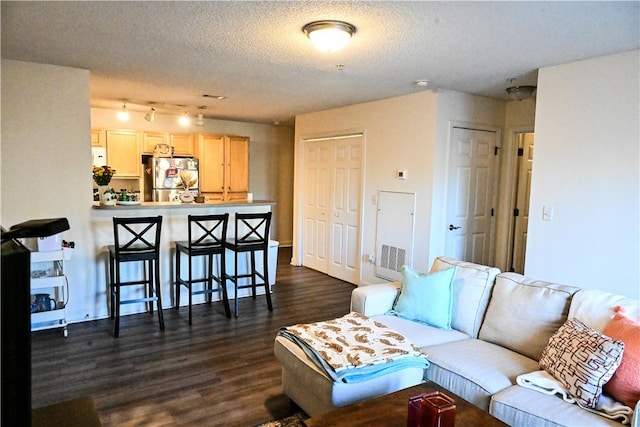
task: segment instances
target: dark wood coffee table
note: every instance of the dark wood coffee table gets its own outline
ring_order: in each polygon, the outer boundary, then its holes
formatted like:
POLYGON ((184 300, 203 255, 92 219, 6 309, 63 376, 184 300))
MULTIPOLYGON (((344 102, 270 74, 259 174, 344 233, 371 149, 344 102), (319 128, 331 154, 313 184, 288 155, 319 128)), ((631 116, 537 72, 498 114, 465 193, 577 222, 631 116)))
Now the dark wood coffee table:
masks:
POLYGON ((431 382, 421 384, 386 395, 370 399, 350 405, 342 407, 330 412, 316 416, 304 421, 308 427, 362 426, 375 427, 406 427, 408 410, 408 399, 425 392, 439 391, 444 393, 455 400, 456 407, 455 424, 459 426, 476 426, 480 427, 495 426, 508 426, 506 424, 458 396, 431 382))

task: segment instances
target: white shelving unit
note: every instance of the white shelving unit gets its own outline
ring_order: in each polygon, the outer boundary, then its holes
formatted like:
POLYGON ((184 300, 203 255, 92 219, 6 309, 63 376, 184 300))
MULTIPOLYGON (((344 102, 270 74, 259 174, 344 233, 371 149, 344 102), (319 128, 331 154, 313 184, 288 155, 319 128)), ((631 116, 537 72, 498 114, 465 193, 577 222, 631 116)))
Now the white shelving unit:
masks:
POLYGON ((59 250, 42 252, 31 252, 31 274, 30 287, 32 295, 44 293, 48 294, 56 302, 55 309, 44 311, 32 312, 31 317, 31 331, 54 328, 63 328, 63 333, 64 337, 68 336, 66 316, 66 304, 68 301, 68 283, 65 271, 65 261, 70 259, 73 249, 63 248, 59 250))

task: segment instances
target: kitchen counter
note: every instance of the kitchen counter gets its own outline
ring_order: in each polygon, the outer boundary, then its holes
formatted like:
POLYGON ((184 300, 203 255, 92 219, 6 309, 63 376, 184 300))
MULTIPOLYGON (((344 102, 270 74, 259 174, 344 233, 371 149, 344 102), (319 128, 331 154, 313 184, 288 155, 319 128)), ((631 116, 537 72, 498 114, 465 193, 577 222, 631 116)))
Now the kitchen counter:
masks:
MULTIPOLYGON (((101 206, 98 202, 94 202, 90 214, 96 255, 96 273, 106 293, 108 274, 108 245, 113 245, 113 217, 144 217, 161 215, 163 218, 161 232, 160 257, 160 277, 163 306, 169 309, 175 302, 174 270, 175 256, 175 240, 188 240, 188 214, 199 215, 229 213, 228 236, 232 236, 235 231, 235 213, 259 213, 272 211, 276 202, 265 200, 255 200, 251 202, 242 200, 233 202, 225 202, 213 201, 205 203, 158 202, 142 202, 138 205, 101 206)), ((269 265, 269 281, 272 286, 275 282, 275 276, 278 242, 271 240, 268 251, 269 265)), ((139 266, 132 265, 138 263, 125 263, 121 271, 125 278, 132 279, 140 274, 139 266)), ((126 314, 144 311, 144 304, 130 304, 122 307, 122 314, 126 314)), ((246 272, 250 263, 246 256, 240 256, 239 263, 240 274, 246 272)), ((203 265, 201 259, 194 262, 194 277, 203 275, 203 265)), ((127 289, 126 287, 122 289, 124 299, 136 296, 135 289, 127 289)), ((227 252, 227 271, 233 271, 233 256, 227 252)), ((193 300, 194 304, 205 302, 204 295, 196 295, 193 300)), ((251 295, 250 289, 241 289, 238 297, 243 297, 251 295)), ((233 298, 233 287, 229 281, 228 286, 230 298, 233 298)), ((260 252, 256 256, 257 265, 261 265, 262 256, 260 252)), ((264 288, 258 288, 258 293, 264 293, 264 288)), ((182 298, 182 305, 186 304, 187 298, 182 298)), ((220 295, 213 294, 214 301, 220 295)), ((105 292, 104 301, 108 299, 105 292)))
POLYGON ((223 208, 244 207, 274 205, 275 201, 263 200, 256 200, 249 202, 244 200, 226 202, 222 201, 211 201, 202 203, 162 202, 141 202, 135 205, 129 204, 110 206, 100 205, 100 202, 93 202, 92 209, 112 211, 149 209, 182 209, 215 208, 223 208))

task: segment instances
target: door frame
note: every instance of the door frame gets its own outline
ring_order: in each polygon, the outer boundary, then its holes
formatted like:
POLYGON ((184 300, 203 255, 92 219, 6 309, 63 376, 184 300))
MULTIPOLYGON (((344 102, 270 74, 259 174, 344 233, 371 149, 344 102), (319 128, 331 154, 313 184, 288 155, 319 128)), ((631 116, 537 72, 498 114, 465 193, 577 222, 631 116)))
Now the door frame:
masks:
MULTIPOLYGON (((294 160, 293 228, 292 251, 291 265, 299 266, 303 266, 304 234, 303 214, 304 210, 305 154, 305 143, 325 139, 327 140, 358 135, 362 138, 362 143, 360 175, 361 185, 359 200, 359 205, 357 243, 357 254, 360 259, 361 257, 363 237, 364 199, 366 193, 365 189, 366 185, 365 179, 366 163, 366 131, 359 129, 352 130, 325 132, 316 134, 302 135, 296 140, 294 160)), ((358 283, 362 282, 362 269, 360 263, 357 269, 358 283)))
POLYGON ((501 157, 502 165, 500 172, 500 183, 498 189, 499 193, 497 227, 496 228, 496 242, 495 261, 494 265, 504 271, 509 271, 511 266, 511 258, 513 250, 514 240, 513 229, 515 219, 512 214, 516 204, 516 192, 518 152, 518 135, 525 133, 534 133, 534 125, 509 128, 507 132, 507 140, 501 157))
POLYGON ((498 201, 499 201, 498 194, 500 191, 500 172, 502 163, 501 159, 502 155, 502 128, 498 126, 479 124, 479 123, 459 121, 449 121, 447 140, 446 158, 445 183, 443 218, 441 225, 441 232, 443 237, 442 244, 442 252, 446 247, 448 235, 447 233, 448 219, 447 207, 450 187, 449 179, 450 165, 452 153, 452 141, 454 128, 460 128, 479 131, 492 132, 496 133, 496 145, 498 154, 495 158, 493 178, 493 188, 492 205, 496 208, 491 225, 490 238, 489 265, 494 265, 497 245, 498 201))

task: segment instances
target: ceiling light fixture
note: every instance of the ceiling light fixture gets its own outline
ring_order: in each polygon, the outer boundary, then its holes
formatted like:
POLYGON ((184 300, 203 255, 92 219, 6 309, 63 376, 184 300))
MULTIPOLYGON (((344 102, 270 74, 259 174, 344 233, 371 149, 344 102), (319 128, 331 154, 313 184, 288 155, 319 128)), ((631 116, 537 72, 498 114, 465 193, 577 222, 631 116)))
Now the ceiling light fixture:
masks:
POLYGON ((519 86, 515 85, 517 86, 508 87, 506 90, 511 99, 515 100, 520 101, 527 99, 533 96, 536 90, 536 86, 519 86))
MULTIPOLYGON (((201 112, 199 113, 198 114, 195 123, 196 126, 204 126, 204 117, 202 112, 201 112)), ((197 108, 201 111, 204 111, 207 107, 203 105, 202 105, 197 108)))
POLYGON ((202 97, 211 98, 219 100, 222 100, 226 98, 226 96, 220 95, 203 94, 202 97))
POLYGON ((415 84, 420 87, 427 87, 429 83, 429 81, 425 79, 415 80, 415 84))
POLYGON ((318 50, 325 52, 333 52, 341 50, 347 43, 356 31, 356 27, 346 22, 331 20, 323 20, 309 23, 304 26, 302 30, 307 36, 318 50))
POLYGON ((121 100, 123 101, 123 105, 121 110, 117 113, 117 118, 122 121, 128 121, 130 117, 129 113, 127 112, 126 105, 127 100, 121 100))
POLYGON ((155 113, 156 111, 153 105, 144 117, 145 120, 149 122, 153 122, 155 118, 155 113))
POLYGON ((183 115, 180 116, 178 120, 179 124, 183 126, 187 126, 190 125, 191 121, 188 115, 188 113, 186 110, 183 115))

